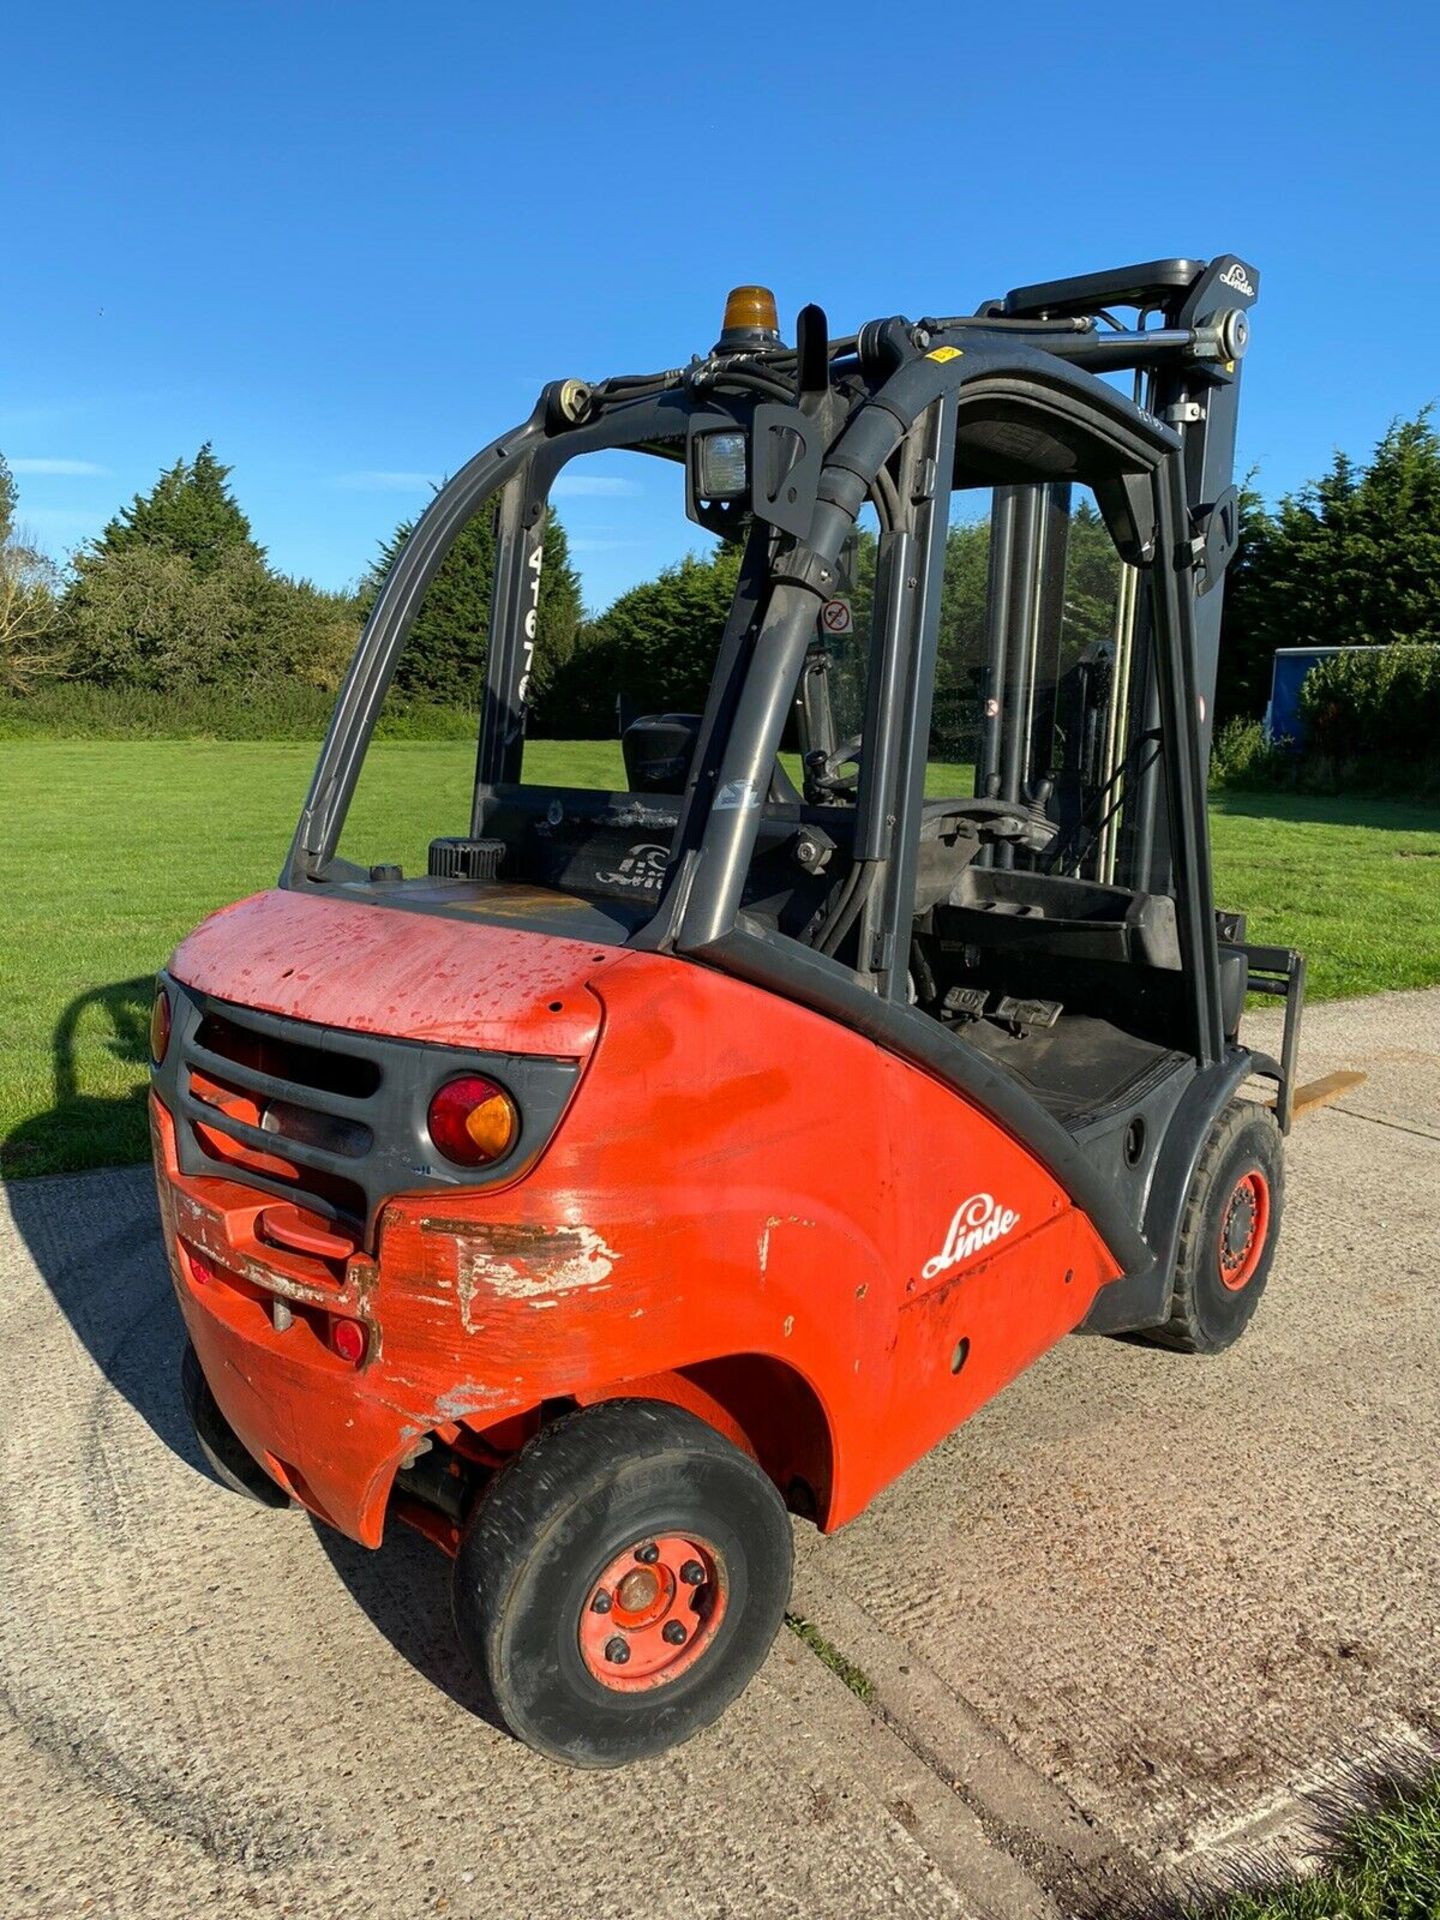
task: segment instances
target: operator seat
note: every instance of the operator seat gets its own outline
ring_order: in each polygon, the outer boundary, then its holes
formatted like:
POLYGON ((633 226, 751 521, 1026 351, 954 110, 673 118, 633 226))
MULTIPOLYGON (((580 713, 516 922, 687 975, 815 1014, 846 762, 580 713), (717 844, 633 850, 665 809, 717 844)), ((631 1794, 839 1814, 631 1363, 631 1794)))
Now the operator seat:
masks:
MULTIPOLYGON (((668 713, 638 717, 625 728, 621 741, 628 791, 635 793, 683 795, 702 724, 701 715, 668 713)), ((799 804, 803 797, 778 759, 772 773, 767 802, 799 804)))

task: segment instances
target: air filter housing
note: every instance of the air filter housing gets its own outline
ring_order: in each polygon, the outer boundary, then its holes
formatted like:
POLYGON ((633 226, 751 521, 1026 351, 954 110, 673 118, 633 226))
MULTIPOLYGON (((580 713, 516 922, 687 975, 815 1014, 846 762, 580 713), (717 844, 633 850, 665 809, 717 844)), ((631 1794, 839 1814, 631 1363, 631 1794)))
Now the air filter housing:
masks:
POLYGON ((433 840, 429 846, 428 872, 431 877, 477 881, 487 881, 495 879, 506 850, 506 843, 499 839, 476 839, 460 837, 441 837, 433 840))

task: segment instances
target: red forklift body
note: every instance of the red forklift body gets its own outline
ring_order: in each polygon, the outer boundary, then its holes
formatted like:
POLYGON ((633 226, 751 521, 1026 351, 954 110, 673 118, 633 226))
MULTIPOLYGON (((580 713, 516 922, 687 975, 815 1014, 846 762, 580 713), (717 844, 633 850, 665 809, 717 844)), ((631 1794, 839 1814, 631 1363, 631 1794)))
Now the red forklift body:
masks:
POLYGON ((510 1441, 546 1402, 646 1394, 694 1408, 756 1452, 779 1485, 808 1487, 821 1525, 832 1529, 1078 1322, 1119 1265, 1053 1179, 986 1115, 871 1043, 763 990, 664 955, 608 951, 502 928, 387 915, 273 891, 213 917, 178 950, 170 969, 176 987, 320 1026, 344 1013, 346 1027, 441 1046, 558 1053, 582 1066, 558 1134, 522 1178, 482 1193, 398 1195, 383 1206, 373 1256, 314 1217, 307 1245, 301 1210, 245 1186, 246 1161, 234 1181, 181 1174, 170 1114, 153 1106, 160 1198, 187 1328, 226 1420, 278 1481, 335 1527, 377 1545, 395 1472, 420 1438, 464 1427, 510 1441), (335 1354, 329 1330, 338 1318, 364 1325, 367 1353, 357 1369, 335 1354), (927 1142, 923 1168, 909 1148, 927 1142))

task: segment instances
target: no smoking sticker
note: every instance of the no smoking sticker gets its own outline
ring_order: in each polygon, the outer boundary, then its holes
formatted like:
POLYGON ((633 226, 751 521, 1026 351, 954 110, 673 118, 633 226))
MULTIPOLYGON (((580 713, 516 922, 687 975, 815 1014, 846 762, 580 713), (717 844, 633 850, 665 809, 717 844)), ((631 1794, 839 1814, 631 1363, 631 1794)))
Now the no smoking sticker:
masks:
POLYGON ((820 611, 819 619, 821 628, 828 634, 837 635, 847 634, 852 631, 853 619, 850 604, 844 600, 836 598, 825 602, 820 611))

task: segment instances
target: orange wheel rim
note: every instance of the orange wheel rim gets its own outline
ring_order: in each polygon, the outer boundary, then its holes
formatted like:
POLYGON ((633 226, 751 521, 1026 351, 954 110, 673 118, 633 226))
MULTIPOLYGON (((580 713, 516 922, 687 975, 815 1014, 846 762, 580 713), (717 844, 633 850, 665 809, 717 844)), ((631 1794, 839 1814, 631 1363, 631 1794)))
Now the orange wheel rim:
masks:
POLYGON ((620 1692, 650 1689, 677 1679, 701 1659, 715 1637, 727 1605, 723 1562, 714 1548, 702 1540, 680 1535, 656 1535, 634 1542, 605 1566, 588 1590, 579 1625, 580 1652, 588 1670, 604 1687, 620 1692))
POLYGON ((1251 1170, 1240 1178, 1233 1189, 1223 1214, 1218 1238, 1217 1253, 1219 1277, 1226 1290, 1239 1292, 1253 1279, 1267 1243, 1270 1217, 1270 1190, 1265 1176, 1258 1170, 1251 1170))

